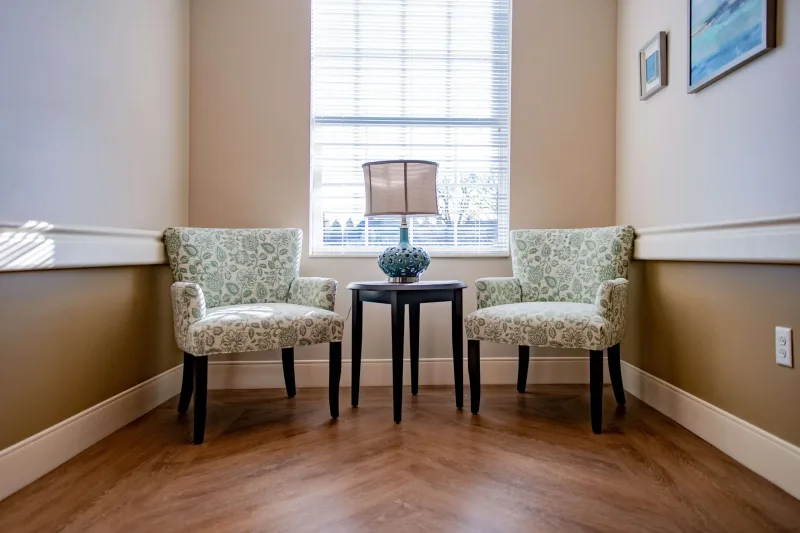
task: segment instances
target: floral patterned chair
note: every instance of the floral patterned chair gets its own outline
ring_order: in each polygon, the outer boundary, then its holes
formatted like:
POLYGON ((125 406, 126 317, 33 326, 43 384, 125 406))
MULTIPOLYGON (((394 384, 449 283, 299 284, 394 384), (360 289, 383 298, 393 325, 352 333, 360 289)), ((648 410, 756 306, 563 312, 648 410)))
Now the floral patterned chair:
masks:
POLYGON ((476 281, 478 309, 466 317, 465 325, 468 341, 468 370, 471 389, 471 412, 477 415, 480 401, 480 341, 514 344, 519 346, 518 392, 524 393, 527 379, 530 346, 590 349, 590 408, 593 433, 600 433, 602 421, 603 350, 608 349, 609 372, 617 404, 625 405, 620 363, 620 343, 624 337, 628 286, 627 273, 632 254, 634 230, 631 226, 567 230, 519 230, 511 232, 512 278, 484 278, 476 281))
POLYGON ((330 342, 329 396, 331 417, 338 418, 338 390, 341 371, 341 343, 345 320, 333 311, 337 282, 327 278, 298 277, 303 233, 298 229, 226 229, 170 228, 165 231, 164 238, 175 282, 171 288, 176 342, 184 354, 183 378, 178 409, 179 413, 186 413, 194 389, 194 443, 203 443, 206 415, 208 355, 281 349, 284 375, 288 397, 293 397, 296 392, 294 373, 294 347, 330 342))

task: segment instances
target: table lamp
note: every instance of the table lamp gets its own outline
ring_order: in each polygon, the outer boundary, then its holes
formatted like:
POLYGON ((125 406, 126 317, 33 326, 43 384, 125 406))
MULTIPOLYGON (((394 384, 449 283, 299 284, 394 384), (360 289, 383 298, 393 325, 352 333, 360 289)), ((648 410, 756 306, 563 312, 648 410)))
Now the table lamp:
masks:
POLYGON ((419 276, 426 270, 430 263, 430 256, 422 247, 414 246, 410 243, 406 217, 412 215, 439 215, 436 186, 438 163, 419 160, 371 161, 362 165, 365 180, 366 198, 366 217, 401 215, 399 243, 386 249, 378 256, 378 265, 387 276, 390 283, 411 283, 419 281, 419 276))

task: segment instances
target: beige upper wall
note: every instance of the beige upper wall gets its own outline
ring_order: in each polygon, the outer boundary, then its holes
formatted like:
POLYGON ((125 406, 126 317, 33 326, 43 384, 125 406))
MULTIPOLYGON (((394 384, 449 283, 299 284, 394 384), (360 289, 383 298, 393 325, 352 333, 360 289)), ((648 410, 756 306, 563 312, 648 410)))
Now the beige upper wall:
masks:
MULTIPOLYGON (((309 235, 310 3, 281 0, 193 0, 191 6, 191 160, 190 223, 194 226, 244 227, 300 227, 309 235)), ((512 38, 511 137, 511 228, 605 226, 614 222, 615 140, 616 0, 528 0, 514 2, 512 38)), ((381 278, 374 258, 309 258, 305 249, 301 274, 331 276, 341 283, 336 310, 347 315, 351 298, 344 286, 350 281, 381 278)), ((511 275, 509 259, 434 259, 426 279, 462 279, 471 285, 477 277, 511 275)), ((449 357, 449 336, 434 333, 449 330, 449 313, 425 306, 421 346, 423 357, 449 357)), ((364 357, 389 357, 389 318, 387 306, 374 305, 366 316, 364 357)), ((303 350, 297 357, 327 358, 322 348, 303 350)), ((475 309, 474 288, 465 291, 465 313, 475 309)), ((487 355, 514 355, 512 348, 497 345, 487 355)), ((345 340, 345 354, 349 354, 349 334, 345 340)))
MULTIPOLYGON (((289 225, 307 229, 309 188, 310 3, 279 0, 192 1, 191 108, 192 121, 190 219, 192 225, 246 226, 289 225)), ((560 0, 530 0, 513 2, 511 113, 511 170, 512 180, 511 227, 575 227, 608 224, 614 221, 615 140, 616 0, 560 0)))
POLYGON ((188 223, 188 100, 189 0, 1 0, 0 5, 0 191, 0 221, 42 220, 52 223, 155 229, 188 223))
POLYGON ((800 138, 800 71, 797 67, 800 54, 800 1, 784 0, 779 2, 778 48, 694 95, 687 95, 687 6, 685 0, 619 0, 617 123, 617 221, 640 227, 746 219, 800 214, 800 152, 798 142, 800 138), (639 102, 637 50, 660 30, 669 31, 669 86, 646 102, 639 102))
POLYGON ((615 144, 616 0, 514 0, 513 4, 511 94, 511 228, 565 228, 613 225, 615 212, 615 144))

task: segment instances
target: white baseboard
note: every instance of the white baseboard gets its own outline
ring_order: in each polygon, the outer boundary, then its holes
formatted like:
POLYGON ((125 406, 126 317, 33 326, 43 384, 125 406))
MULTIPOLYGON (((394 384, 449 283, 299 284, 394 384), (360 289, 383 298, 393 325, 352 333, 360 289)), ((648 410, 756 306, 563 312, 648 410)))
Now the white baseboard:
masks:
POLYGON ((0 451, 0 501, 59 466, 84 450, 178 394, 180 387, 182 365, 156 376, 18 443, 0 451))
POLYGON ((800 215, 733 221, 708 224, 695 224, 678 226, 641 228, 637 229, 634 250, 634 258, 642 260, 697 261, 800 264, 800 215))
POLYGON ((38 221, 15 223, 0 221, 0 271, 18 271, 60 268, 73 268, 136 265, 163 264, 167 262, 166 253, 161 231, 87 226, 67 226, 38 221))
POLYGON ((781 488, 796 498, 800 499, 800 448, 662 380, 623 361, 622 370, 623 382, 627 391, 755 472, 781 488))
MULTIPOLYGON (((209 361, 209 389, 250 389, 281 388, 285 385, 280 361, 209 361)), ((528 383, 551 384, 588 383, 589 373, 588 357, 532 357, 529 364, 528 383)), ((481 360, 481 381, 483 385, 506 384, 516 384, 518 358, 489 358, 481 360)), ((449 359, 424 359, 420 359, 419 378, 420 385, 454 385, 453 362, 449 359)), ((324 360, 300 360, 295 362, 295 374, 297 387, 328 387, 328 362, 324 360)), ((392 368, 390 359, 366 359, 362 361, 361 386, 392 386, 392 368)), ((348 388, 351 384, 351 361, 343 361, 340 386, 348 388)), ((410 362, 406 358, 404 366, 404 384, 410 385, 410 362)), ((466 361, 464 367, 464 382, 468 383, 466 361)), ((608 383, 607 365, 604 365, 606 377, 608 383)))

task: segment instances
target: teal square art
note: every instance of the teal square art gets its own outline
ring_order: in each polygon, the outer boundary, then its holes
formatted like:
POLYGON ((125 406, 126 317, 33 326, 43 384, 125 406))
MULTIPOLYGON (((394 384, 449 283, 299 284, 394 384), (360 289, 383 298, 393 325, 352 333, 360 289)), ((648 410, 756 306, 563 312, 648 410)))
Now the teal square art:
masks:
POLYGON ((654 81, 658 78, 659 63, 658 52, 655 52, 646 58, 646 80, 649 84, 654 81))
POLYGON ((668 85, 668 41, 666 32, 660 31, 639 50, 639 92, 640 100, 647 100, 668 85))

